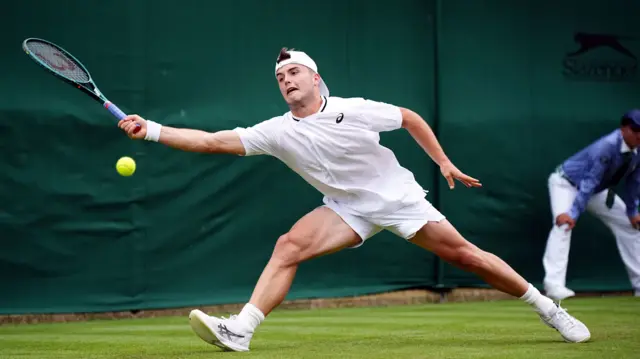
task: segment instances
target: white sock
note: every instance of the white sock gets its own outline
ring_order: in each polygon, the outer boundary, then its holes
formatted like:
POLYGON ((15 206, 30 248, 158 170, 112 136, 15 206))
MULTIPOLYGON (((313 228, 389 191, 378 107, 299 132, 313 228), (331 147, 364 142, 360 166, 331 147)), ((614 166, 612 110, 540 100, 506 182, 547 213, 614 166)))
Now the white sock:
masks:
POLYGON ((534 307, 537 312, 545 316, 549 316, 553 314, 557 309, 556 304, 551 299, 543 295, 530 283, 527 291, 520 299, 534 307))
POLYGON ((249 330, 253 332, 261 323, 265 318, 264 314, 255 306, 248 302, 243 308, 241 312, 239 313, 238 318, 241 322, 248 326, 249 330))

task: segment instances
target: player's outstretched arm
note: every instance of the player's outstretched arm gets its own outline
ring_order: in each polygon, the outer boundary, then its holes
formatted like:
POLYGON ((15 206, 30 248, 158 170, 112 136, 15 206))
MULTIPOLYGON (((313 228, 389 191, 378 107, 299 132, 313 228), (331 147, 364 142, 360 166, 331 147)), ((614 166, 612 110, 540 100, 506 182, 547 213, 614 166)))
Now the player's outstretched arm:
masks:
POLYGON ((145 139, 161 143, 170 147, 190 152, 211 153, 224 153, 240 155, 245 155, 245 149, 237 133, 231 130, 221 131, 213 133, 199 130, 182 128, 175 128, 167 126, 161 126, 154 122, 146 120, 137 115, 130 115, 119 121, 118 125, 131 139, 145 139), (134 132, 138 124, 141 130, 134 132))
POLYGON ((446 155, 430 126, 422 117, 413 111, 405 108, 401 108, 402 118, 402 127, 406 129, 410 134, 423 149, 439 166, 442 174, 446 179, 451 189, 454 189, 454 179, 458 180, 468 187, 480 187, 481 185, 478 179, 469 176, 463 173, 455 167, 446 155))
POLYGON ((435 162, 440 166, 450 162, 431 128, 423 118, 413 111, 405 108, 401 108, 402 120, 402 127, 406 129, 416 141, 431 158, 435 162))

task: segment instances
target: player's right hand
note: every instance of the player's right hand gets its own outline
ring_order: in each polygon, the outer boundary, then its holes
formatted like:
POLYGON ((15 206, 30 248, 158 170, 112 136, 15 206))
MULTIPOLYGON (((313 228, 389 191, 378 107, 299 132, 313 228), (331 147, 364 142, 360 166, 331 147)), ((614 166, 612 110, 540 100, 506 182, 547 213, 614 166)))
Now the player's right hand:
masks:
POLYGON ((146 135, 147 131, 147 125, 146 120, 141 117, 137 115, 129 115, 119 121, 118 125, 127 135, 129 137, 133 139, 144 139, 146 135))
POLYGON ((560 227, 564 225, 567 225, 567 231, 568 231, 574 228, 576 223, 574 219, 567 213, 562 213, 556 217, 556 224, 559 228, 560 227))

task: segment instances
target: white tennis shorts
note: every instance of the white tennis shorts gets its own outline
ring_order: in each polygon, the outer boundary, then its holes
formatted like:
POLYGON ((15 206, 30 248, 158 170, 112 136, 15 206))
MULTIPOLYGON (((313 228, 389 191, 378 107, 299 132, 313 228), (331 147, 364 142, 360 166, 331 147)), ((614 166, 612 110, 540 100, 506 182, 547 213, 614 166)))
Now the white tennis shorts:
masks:
POLYGON ((406 240, 411 239, 423 226, 429 222, 439 222, 446 218, 433 205, 424 198, 414 204, 402 208, 390 214, 380 217, 365 217, 330 199, 326 198, 324 200, 325 206, 334 211, 361 237, 362 241, 358 246, 363 244, 365 241, 383 230, 387 230, 406 240))

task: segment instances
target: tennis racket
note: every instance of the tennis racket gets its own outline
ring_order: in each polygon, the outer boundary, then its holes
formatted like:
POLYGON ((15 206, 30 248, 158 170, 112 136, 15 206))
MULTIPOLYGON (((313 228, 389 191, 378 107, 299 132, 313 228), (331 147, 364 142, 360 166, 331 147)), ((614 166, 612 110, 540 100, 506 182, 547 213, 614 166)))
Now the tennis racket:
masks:
MULTIPOLYGON (((88 71, 81 62, 68 52, 59 46, 51 42, 42 39, 34 38, 28 38, 23 41, 22 48, 36 62, 63 81, 76 87, 100 103, 112 114, 119 120, 123 119, 127 115, 114 104, 107 99, 97 87, 88 71)), ((134 132, 138 132, 141 128, 138 124, 134 132)))

